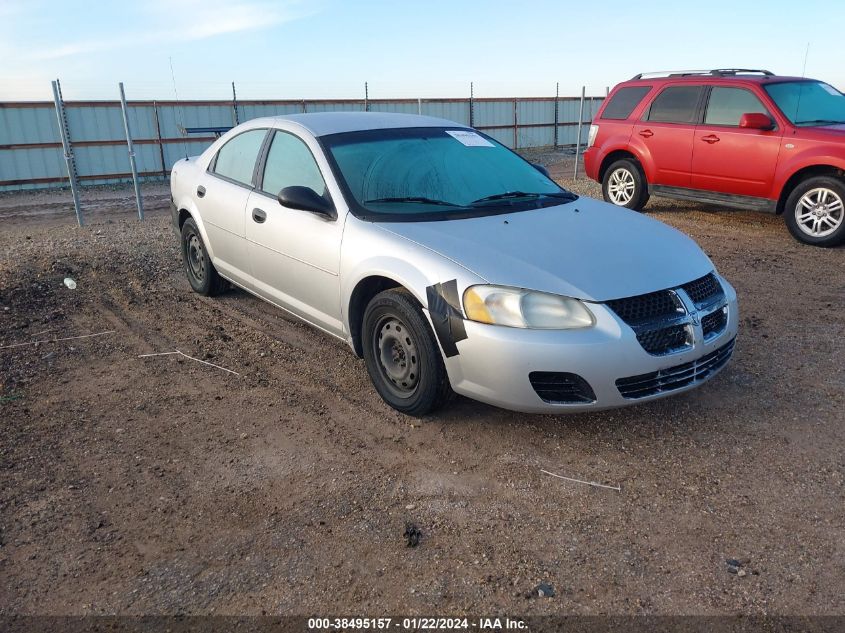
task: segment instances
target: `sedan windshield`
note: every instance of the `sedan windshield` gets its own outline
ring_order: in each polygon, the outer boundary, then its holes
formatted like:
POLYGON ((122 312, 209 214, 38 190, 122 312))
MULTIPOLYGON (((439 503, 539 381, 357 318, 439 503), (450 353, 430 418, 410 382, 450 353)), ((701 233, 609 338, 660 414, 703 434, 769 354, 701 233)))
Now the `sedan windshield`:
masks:
POLYGON ((765 89, 785 116, 796 126, 821 126, 845 123, 845 96, 833 87, 825 83, 814 81, 796 81, 766 85, 765 89))
POLYGON ((468 129, 428 128, 396 128, 335 134, 321 138, 355 214, 366 219, 389 221, 421 221, 453 219, 540 208, 573 201, 577 196, 564 190, 530 163, 489 137, 468 129))

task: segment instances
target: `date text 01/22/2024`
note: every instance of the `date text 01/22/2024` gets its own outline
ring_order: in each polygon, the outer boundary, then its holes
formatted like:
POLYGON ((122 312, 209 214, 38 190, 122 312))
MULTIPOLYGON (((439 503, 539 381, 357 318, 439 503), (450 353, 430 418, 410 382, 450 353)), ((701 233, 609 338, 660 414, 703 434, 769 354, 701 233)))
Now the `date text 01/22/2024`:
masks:
POLYGON ((367 618, 321 618, 317 617, 308 619, 308 631, 364 630, 388 630, 392 629, 413 630, 527 630, 527 624, 524 620, 498 617, 460 618, 434 617, 413 617, 395 618, 389 617, 367 618))

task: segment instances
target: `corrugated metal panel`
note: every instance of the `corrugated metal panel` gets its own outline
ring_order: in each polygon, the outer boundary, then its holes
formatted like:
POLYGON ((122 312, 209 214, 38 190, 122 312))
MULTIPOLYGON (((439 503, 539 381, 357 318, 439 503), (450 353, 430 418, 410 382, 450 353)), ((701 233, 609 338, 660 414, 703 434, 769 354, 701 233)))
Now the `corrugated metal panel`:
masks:
MULTIPOLYGON (((209 146, 211 140, 183 135, 183 128, 212 127, 231 127, 234 123, 232 104, 227 102, 197 102, 154 104, 150 102, 132 102, 128 111, 133 137, 137 142, 135 148, 139 172, 162 172, 162 153, 165 172, 186 155, 197 155, 209 146), (156 126, 156 108, 161 136, 165 140, 160 149, 156 126)), ((53 180, 49 182, 22 183, 0 186, 0 190, 61 186, 67 182, 55 110, 51 103, 34 105, 28 104, 0 103, 0 145, 56 144, 54 146, 0 149, 0 181, 53 180)), ((78 172, 86 184, 110 181, 107 174, 122 174, 130 171, 121 113, 117 102, 103 103, 68 103, 67 112, 78 172)), ((554 99, 517 99, 517 147, 524 148, 551 145, 554 141, 554 99)), ((303 106, 309 112, 364 111, 364 101, 289 101, 281 102, 239 103, 237 112, 241 121, 259 117, 302 112, 303 106)), ((470 105, 468 100, 423 100, 419 102, 380 100, 369 102, 370 111, 413 113, 421 113, 469 125, 470 105)), ((478 127, 505 126, 484 131, 510 148, 514 145, 514 99, 494 99, 474 102, 474 124, 478 127)), ((580 99, 561 98, 559 102, 559 123, 577 122, 580 99)), ((577 126, 560 125, 558 139, 560 145, 571 145, 576 142, 577 126)), ((603 98, 588 98, 585 103, 583 121, 591 121, 603 98)), ((582 142, 587 142, 586 124, 582 130, 582 142)))
POLYGON ((477 127, 507 125, 513 125, 514 118, 513 116, 514 104, 513 99, 509 101, 476 101, 474 104, 474 125, 477 127))
POLYGON ((554 124, 554 99, 539 101, 526 101, 518 102, 517 113, 518 122, 520 125, 525 124, 554 124))
POLYGON ((470 108, 468 102, 430 102, 422 101, 422 114, 445 119, 464 125, 469 125, 469 116, 470 108))
POLYGON ((56 112, 53 107, 41 107, 35 108, 17 107, 7 104, 0 104, 0 145, 56 142, 60 141, 56 112))

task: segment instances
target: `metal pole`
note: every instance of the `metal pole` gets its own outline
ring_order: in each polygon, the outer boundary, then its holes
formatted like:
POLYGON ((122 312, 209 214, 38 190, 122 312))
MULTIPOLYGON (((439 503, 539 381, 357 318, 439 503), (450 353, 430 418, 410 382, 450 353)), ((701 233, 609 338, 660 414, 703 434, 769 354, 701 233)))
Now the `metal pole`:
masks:
POLYGON ((364 105, 364 109, 365 111, 369 111, 369 107, 368 88, 368 84, 369 83, 365 82, 365 92, 364 105))
POLYGON ((84 225, 79 198, 76 176, 77 177, 74 157, 71 144, 63 100, 61 96, 59 80, 52 81, 52 87, 59 128, 69 181, 76 215, 79 227, 84 225))
POLYGON ((418 98, 418 115, 422 115, 421 99, 422 98, 418 98))
POLYGON ((136 199, 139 220, 143 221, 144 215, 142 199, 139 180, 136 163, 136 158, 133 146, 129 123, 127 107, 123 83, 120 81, 119 86, 121 106, 124 126, 128 148, 128 152, 136 199))
POLYGON ((469 110, 469 126, 474 128, 474 90, 473 81, 470 84, 469 110))
POLYGON ((518 129, 517 106, 517 101, 518 100, 514 99, 513 104, 513 149, 518 149, 518 129))
POLYGON ((232 84, 232 88, 233 100, 232 104, 234 124, 239 126, 239 117, 237 101, 237 97, 235 83, 233 80, 232 84))
POLYGON ((559 144, 559 81, 556 85, 556 94, 554 102, 554 148, 557 149, 559 144))
POLYGON ((583 113, 585 98, 585 86, 582 86, 578 122, 575 162, 574 173, 573 179, 577 180, 578 174, 578 164, 580 153, 580 148, 581 146, 583 113))

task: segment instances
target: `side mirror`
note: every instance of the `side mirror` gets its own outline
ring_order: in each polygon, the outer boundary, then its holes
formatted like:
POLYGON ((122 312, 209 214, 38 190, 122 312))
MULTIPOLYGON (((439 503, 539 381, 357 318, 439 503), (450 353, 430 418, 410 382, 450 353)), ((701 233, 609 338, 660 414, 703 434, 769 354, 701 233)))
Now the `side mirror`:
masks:
POLYGON ((741 128, 763 130, 770 130, 774 128, 774 122, 768 115, 761 113, 745 113, 740 116, 739 127, 741 128))
POLYGON ((536 169, 545 176, 551 179, 551 177, 549 172, 545 166, 541 165, 542 164, 531 163, 534 168, 536 169))
POLYGON ((288 186, 281 190, 278 195, 278 200, 281 205, 289 208, 307 211, 333 218, 335 217, 335 211, 333 206, 322 196, 316 193, 313 189, 303 186, 288 186))

